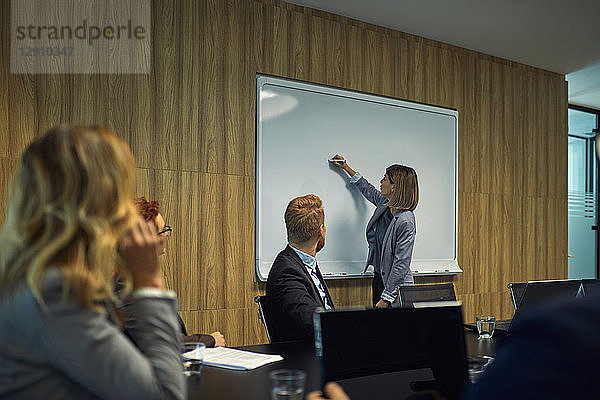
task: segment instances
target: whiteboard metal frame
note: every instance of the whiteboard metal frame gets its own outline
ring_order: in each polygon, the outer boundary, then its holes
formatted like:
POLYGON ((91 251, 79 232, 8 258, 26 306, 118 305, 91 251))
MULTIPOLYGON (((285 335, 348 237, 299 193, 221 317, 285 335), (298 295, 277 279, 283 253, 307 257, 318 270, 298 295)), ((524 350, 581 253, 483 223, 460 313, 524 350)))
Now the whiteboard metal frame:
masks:
MULTIPOLYGON (((422 259, 418 261, 422 271, 418 271, 412 268, 413 263, 411 261, 411 270, 414 276, 444 276, 462 274, 462 271, 458 264, 458 167, 459 163, 458 142, 458 110, 455 109, 379 95, 324 85, 261 74, 256 74, 256 81, 255 130, 256 147, 255 174, 256 178, 255 189, 255 281, 265 282, 268 278, 260 274, 261 253, 259 242, 261 228, 261 212, 259 190, 262 184, 262 176, 259 163, 262 155, 262 130, 260 117, 261 91, 266 84, 288 88, 292 88, 317 93, 329 94, 341 97, 363 100, 384 105, 393 105, 412 110, 429 112, 454 117, 455 132, 454 143, 455 158, 453 171, 455 184, 454 193, 454 248, 453 260, 449 260, 446 264, 440 266, 440 260, 432 260, 422 259)), ((354 273, 332 274, 323 273, 324 279, 372 278, 373 274, 369 268, 368 272, 358 274, 354 273)))

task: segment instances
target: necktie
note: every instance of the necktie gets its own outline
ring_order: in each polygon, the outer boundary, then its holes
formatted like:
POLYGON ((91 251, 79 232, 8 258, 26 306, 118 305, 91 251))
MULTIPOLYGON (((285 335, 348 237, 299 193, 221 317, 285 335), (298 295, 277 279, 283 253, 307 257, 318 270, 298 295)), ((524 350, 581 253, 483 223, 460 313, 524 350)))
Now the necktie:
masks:
POLYGON ((326 293, 316 272, 316 269, 311 269, 311 272, 310 272, 314 282, 316 285, 321 298, 326 309, 330 309, 333 307, 328 303, 326 293))

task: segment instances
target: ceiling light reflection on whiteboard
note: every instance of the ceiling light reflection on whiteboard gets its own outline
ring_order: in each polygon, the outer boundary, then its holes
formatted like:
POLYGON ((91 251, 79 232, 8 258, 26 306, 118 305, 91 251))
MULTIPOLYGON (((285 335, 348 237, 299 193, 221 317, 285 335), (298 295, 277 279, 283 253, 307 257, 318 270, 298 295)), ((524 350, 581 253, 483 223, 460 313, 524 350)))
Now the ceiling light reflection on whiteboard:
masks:
POLYGON ((261 119, 264 121, 278 117, 294 109, 298 103, 297 99, 287 95, 278 94, 268 90, 262 90, 260 94, 261 108, 261 119))

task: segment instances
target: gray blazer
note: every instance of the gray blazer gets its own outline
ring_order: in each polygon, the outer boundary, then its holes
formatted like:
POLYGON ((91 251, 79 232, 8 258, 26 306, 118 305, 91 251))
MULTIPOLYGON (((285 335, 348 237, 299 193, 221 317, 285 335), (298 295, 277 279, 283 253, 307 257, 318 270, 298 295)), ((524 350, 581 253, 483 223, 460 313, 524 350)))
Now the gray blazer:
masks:
POLYGON ((410 266, 416 232, 416 224, 413 212, 409 210, 398 210, 395 214, 385 235, 382 252, 382 257, 380 266, 384 289, 382 293, 381 298, 392 303, 398 303, 398 298, 399 286, 413 285, 414 281, 410 266))
MULTIPOLYGON (((388 201, 386 197, 363 177, 358 172, 348 181, 353 184, 360 190, 361 194, 371 203, 376 206, 376 208, 366 227, 366 235, 368 246, 368 254, 364 271, 368 268, 369 265, 374 265, 375 271, 379 272, 380 259, 376 261, 375 257, 376 237, 377 233, 375 227, 377 222, 389 208, 385 205, 388 201)), ((386 232, 380 232, 378 233, 384 235, 386 232)))
POLYGON ((179 346, 179 328, 176 315, 176 298, 172 296, 162 296, 158 293, 131 297, 132 311, 136 316, 136 324, 128 329, 130 341, 113 322, 110 313, 93 312, 77 303, 62 301, 61 296, 63 278, 60 269, 51 269, 45 275, 42 287, 42 296, 46 306, 41 306, 27 287, 20 288, 8 299, 4 296, 0 297, 0 399, 186 399, 186 391, 179 346))

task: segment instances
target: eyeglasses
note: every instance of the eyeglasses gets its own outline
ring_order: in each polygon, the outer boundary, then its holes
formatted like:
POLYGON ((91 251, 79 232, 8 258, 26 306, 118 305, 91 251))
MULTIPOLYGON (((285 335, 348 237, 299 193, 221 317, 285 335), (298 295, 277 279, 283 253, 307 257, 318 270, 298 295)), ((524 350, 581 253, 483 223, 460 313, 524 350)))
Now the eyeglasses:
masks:
POLYGON ((171 236, 172 232, 173 232, 173 228, 167 225, 165 225, 163 229, 159 232, 156 234, 159 236, 163 235, 168 237, 171 236))

